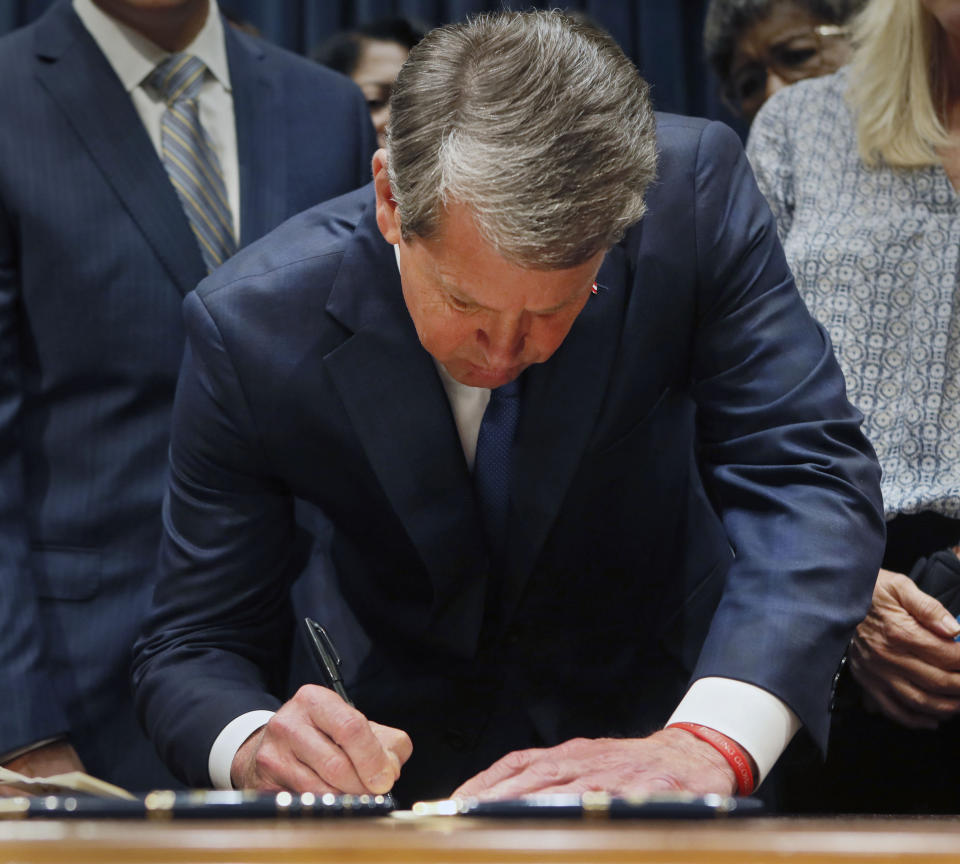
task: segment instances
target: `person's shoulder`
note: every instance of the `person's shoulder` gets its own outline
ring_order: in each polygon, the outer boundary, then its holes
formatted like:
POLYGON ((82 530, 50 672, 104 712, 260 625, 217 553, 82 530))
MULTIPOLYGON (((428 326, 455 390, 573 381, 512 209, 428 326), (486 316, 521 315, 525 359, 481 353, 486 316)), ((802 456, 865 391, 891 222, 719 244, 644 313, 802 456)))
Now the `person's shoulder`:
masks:
POLYGON ((735 158, 742 150, 742 143, 735 131, 721 121, 657 112, 657 128, 658 160, 662 170, 668 165, 694 164, 721 154, 726 158, 735 158))
POLYGON ((376 206, 372 183, 351 192, 310 208, 292 217, 264 236, 238 252, 206 278, 196 291, 205 302, 228 302, 217 296, 243 290, 237 286, 302 284, 304 280, 299 275, 289 278, 293 274, 313 273, 321 284, 324 280, 320 274, 337 267, 347 244, 367 210, 376 206))
POLYGON ((275 44, 261 37, 231 29, 231 39, 235 40, 236 45, 249 56, 255 57, 273 71, 283 77, 287 86, 293 85, 318 88, 323 92, 342 92, 354 96, 358 91, 355 84, 347 77, 312 60, 275 44))
POLYGON ((25 60, 34 56, 53 56, 66 49, 74 37, 70 25, 69 16, 73 10, 56 3, 42 15, 25 25, 0 36, 0 87, 12 84, 11 76, 18 78, 27 74, 32 75, 34 71, 25 64, 25 60))
POLYGON ((821 161, 824 147, 837 152, 844 152, 855 148, 854 117, 846 96, 849 83, 848 69, 842 68, 838 72, 797 82, 775 93, 760 109, 751 128, 748 150, 752 160, 762 158, 764 154, 779 154, 778 158, 800 163, 821 161))
POLYGON ((846 67, 834 73, 823 76, 801 80, 776 92, 764 103, 754 122, 762 124, 772 117, 779 117, 789 124, 800 122, 805 118, 834 117, 838 114, 850 112, 845 97, 848 84, 848 71, 846 67))
POLYGON ((698 117, 656 112, 656 123, 658 144, 662 146, 699 146, 706 135, 709 140, 716 137, 725 142, 739 142, 739 137, 733 129, 721 121, 698 117))
POLYGON ((35 31, 38 25, 36 21, 30 24, 16 29, 0 36, 0 67, 9 67, 15 62, 19 62, 25 54, 32 52, 34 43, 35 31))

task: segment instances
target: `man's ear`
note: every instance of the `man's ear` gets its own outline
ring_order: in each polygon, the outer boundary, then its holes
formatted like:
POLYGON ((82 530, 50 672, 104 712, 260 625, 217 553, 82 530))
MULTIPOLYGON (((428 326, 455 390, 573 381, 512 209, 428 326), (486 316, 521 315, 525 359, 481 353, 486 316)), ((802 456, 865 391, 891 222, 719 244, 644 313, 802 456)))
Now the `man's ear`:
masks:
POLYGON ((401 239, 400 220, 392 194, 388 171, 388 158, 386 150, 380 149, 373 155, 372 166, 376 199, 376 219, 381 234, 388 243, 395 244, 399 243, 401 239))

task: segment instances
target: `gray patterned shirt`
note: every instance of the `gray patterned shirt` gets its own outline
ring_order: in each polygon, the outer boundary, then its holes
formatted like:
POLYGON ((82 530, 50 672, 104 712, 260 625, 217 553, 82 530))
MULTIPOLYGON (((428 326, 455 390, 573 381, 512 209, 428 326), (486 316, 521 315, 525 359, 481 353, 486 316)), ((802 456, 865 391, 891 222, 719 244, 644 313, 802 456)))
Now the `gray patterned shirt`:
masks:
POLYGON ((874 446, 883 470, 882 488, 887 516, 931 510, 953 518, 960 518, 960 297, 958 293, 958 252, 960 248, 960 200, 941 166, 910 170, 868 169, 858 156, 852 113, 844 98, 848 74, 843 70, 832 76, 804 81, 777 93, 762 109, 751 129, 746 152, 777 220, 780 236, 799 289, 812 314, 827 328, 846 378, 849 398, 865 415, 865 431, 874 446))

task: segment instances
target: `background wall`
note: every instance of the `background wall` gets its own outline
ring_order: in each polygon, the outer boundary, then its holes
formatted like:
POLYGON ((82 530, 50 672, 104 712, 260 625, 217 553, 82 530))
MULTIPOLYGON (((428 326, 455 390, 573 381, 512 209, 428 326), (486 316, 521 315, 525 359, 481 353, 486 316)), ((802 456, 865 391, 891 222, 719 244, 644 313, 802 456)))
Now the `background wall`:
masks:
MULTIPOLYGON (((701 29, 707 0, 592 0, 541 2, 496 0, 322 0, 219 0, 222 9, 256 26, 266 38, 300 53, 309 54, 312 48, 330 34, 382 16, 407 14, 430 26, 459 20, 471 12, 509 8, 513 9, 562 7, 584 11, 613 35, 650 83, 656 107, 661 110, 722 119, 743 132, 724 108, 718 97, 715 81, 702 60, 701 29)), ((37 18, 55 0, 0 0, 0 34, 37 18)))

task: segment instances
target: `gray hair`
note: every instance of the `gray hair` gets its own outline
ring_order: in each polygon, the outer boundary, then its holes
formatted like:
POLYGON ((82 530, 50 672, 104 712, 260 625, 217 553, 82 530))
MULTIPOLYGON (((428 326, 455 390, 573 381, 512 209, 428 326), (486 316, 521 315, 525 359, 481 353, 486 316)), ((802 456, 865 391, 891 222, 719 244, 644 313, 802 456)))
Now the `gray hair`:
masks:
POLYGON ((557 12, 533 12, 486 14, 432 31, 412 51, 394 86, 387 140, 389 175, 404 238, 429 238, 441 230, 445 205, 455 201, 471 206, 479 233, 505 258, 528 269, 563 269, 576 266, 617 242, 627 227, 640 219, 645 210, 644 195, 656 172, 655 122, 645 81, 609 35, 557 12))
POLYGON ((814 18, 828 24, 842 25, 863 6, 865 0, 711 0, 706 13, 703 34, 705 56, 724 85, 729 81, 733 57, 739 41, 751 27, 770 16, 774 9, 782 5, 793 6, 807 12, 814 18))

